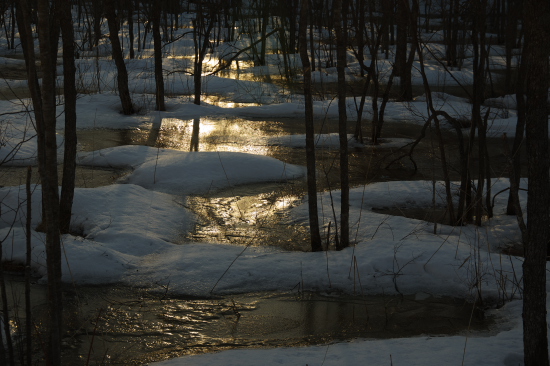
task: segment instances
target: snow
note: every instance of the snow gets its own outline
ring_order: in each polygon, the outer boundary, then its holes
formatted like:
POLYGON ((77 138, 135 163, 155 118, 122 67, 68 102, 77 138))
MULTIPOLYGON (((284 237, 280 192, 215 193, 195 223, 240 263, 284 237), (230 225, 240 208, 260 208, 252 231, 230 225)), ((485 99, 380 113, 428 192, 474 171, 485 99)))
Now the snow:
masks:
MULTIPOLYGON (((416 294, 421 292, 436 296, 451 296, 474 300, 480 290, 488 302, 507 297, 510 301, 500 309, 490 311, 498 320, 498 328, 490 333, 442 337, 422 337, 380 340, 359 339, 311 347, 236 350, 180 358, 158 363, 162 365, 247 365, 267 364, 350 365, 360 364, 437 365, 463 362, 467 365, 516 365, 522 363, 521 303, 517 281, 521 276, 522 259, 501 254, 500 249, 521 239, 515 219, 505 215, 506 197, 500 194, 495 201, 495 217, 479 228, 439 225, 435 234, 433 223, 377 213, 376 208, 424 208, 432 206, 432 181, 408 181, 376 183, 352 189, 350 217, 353 246, 339 252, 316 253, 288 252, 272 247, 240 246, 215 243, 192 243, 182 239, 196 218, 187 205, 187 197, 245 184, 291 180, 305 176, 305 168, 264 156, 233 152, 186 152, 143 146, 121 146, 90 152, 79 152, 77 164, 128 169, 132 171, 114 184, 105 187, 76 189, 72 227, 74 235, 63 235, 63 281, 79 284, 103 284, 112 283, 148 287, 169 284, 171 293, 202 296, 261 291, 288 291, 300 282, 306 291, 351 293, 358 285, 352 273, 360 275, 363 294, 416 294)), ((116 75, 113 62, 107 58, 81 59, 77 62, 82 85, 98 86, 94 92, 80 95, 77 104, 79 129, 147 129, 177 119, 218 116, 302 118, 304 102, 302 97, 272 83, 215 76, 205 77, 203 93, 222 96, 228 102, 254 104, 240 108, 229 108, 207 103, 195 106, 188 96, 193 91, 193 78, 176 72, 166 79, 166 88, 172 93, 186 95, 167 98, 167 112, 154 112, 152 62, 145 49, 141 59, 128 61, 132 94, 140 113, 129 117, 121 115, 119 98, 114 94, 116 75)), ((6 113, 1 123, 0 160, 6 159, 5 165, 23 166, 36 164, 36 140, 26 110, 30 100, 0 102, 0 109, 6 113)), ((3 245, 3 258, 14 261, 25 261, 24 186, 0 187, 0 236, 8 245, 3 245)), ((516 115, 514 97, 491 100, 490 136, 514 136, 516 115)), ((390 101, 386 109, 385 123, 400 122, 421 125, 429 118, 425 95, 409 103, 390 101)), ((456 86, 456 81, 472 84, 472 69, 452 70, 453 78, 436 62, 426 64, 429 82, 456 86)), ((469 118, 472 109, 468 100, 443 93, 433 93, 435 107, 457 118, 469 118)), ((46 280, 44 234, 33 231, 31 235, 33 251, 33 271, 43 284, 46 280)), ((332 219, 332 205, 338 213, 340 193, 334 192, 319 195, 321 220, 324 230, 332 219)), ((338 114, 336 101, 320 99, 313 102, 316 118, 335 118, 338 114)), ((266 144, 304 148, 305 135, 271 137, 266 144)), ((290 211, 295 224, 307 224, 307 204, 306 200, 290 211)), ((316 135, 318 147, 337 147, 337 134, 316 135)), ((335 71, 331 68, 314 73, 314 80, 329 82, 335 81, 335 71)), ((397 147, 412 142, 408 139, 382 138, 380 148, 397 147)), ((189 38, 168 47, 168 54, 188 53, 189 38)), ((172 58, 164 64, 166 72, 178 70, 190 60, 172 58)), ((40 186, 33 185, 33 212, 40 213, 40 186)), ((357 118, 356 100, 347 98, 348 119, 357 118)), ((444 207, 441 182, 436 182, 436 207, 444 207)), ((508 187, 507 179, 493 179, 494 192, 508 187)), ((58 118, 58 141, 62 148, 63 113, 58 118)), ((20 61, 0 57, 0 65, 20 65, 20 61)), ((379 67, 383 74, 391 65, 391 60, 380 60, 379 67)), ((372 115, 372 99, 367 97, 365 119, 372 115)), ((251 68, 250 74, 272 72, 263 68, 251 68)), ((427 35, 432 42, 441 40, 440 34, 427 35)), ((33 228, 40 222, 39 214, 32 216, 33 228)), ((420 85, 419 73, 414 72, 413 84, 420 85)), ((526 193, 519 194, 523 206, 526 202, 526 193)), ((350 139, 351 147, 364 147, 350 139)))

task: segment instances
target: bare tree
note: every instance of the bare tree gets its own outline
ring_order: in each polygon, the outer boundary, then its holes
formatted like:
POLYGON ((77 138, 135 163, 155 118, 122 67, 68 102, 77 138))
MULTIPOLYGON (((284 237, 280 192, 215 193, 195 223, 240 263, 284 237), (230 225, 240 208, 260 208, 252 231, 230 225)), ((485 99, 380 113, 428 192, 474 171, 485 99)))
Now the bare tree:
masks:
POLYGON ((306 37, 308 24, 309 8, 309 0, 302 0, 300 13, 299 34, 299 51, 303 67, 305 108, 306 147, 307 175, 308 199, 310 233, 311 247, 312 251, 318 251, 322 250, 322 244, 320 236, 317 197, 316 170, 316 158, 315 153, 314 130, 313 101, 312 95, 311 64, 307 50, 308 46, 306 37))
POLYGON ((526 111, 525 115, 529 180, 527 210, 528 221, 527 226, 527 243, 525 243, 525 257, 523 268, 524 299, 523 303, 524 359, 526 366, 540 366, 549 365, 546 312, 546 261, 550 239, 550 183, 549 172, 550 166, 548 132, 548 88, 550 81, 550 69, 549 65, 550 49, 548 42, 550 38, 550 3, 546 0, 524 0, 524 20, 525 42, 523 50, 522 62, 525 63, 525 71, 526 111))
POLYGON ((56 125, 56 63, 58 46, 59 28, 57 15, 50 2, 46 0, 37 0, 37 30, 39 34, 39 43, 42 77, 42 86, 38 84, 37 70, 35 64, 36 59, 31 26, 31 8, 27 0, 19 0, 18 15, 18 27, 20 31, 27 69, 29 88, 31 92, 36 123, 39 172, 42 184, 43 225, 46 232, 46 244, 49 310, 48 334, 49 338, 46 354, 48 364, 55 365, 61 365, 61 347, 63 307, 61 285, 61 257, 57 160, 56 125))
POLYGON ((165 102, 165 97, 163 72, 162 59, 162 42, 160 29, 161 11, 161 1, 153 1, 150 11, 152 17, 153 23, 154 56, 155 64, 155 82, 156 110, 161 111, 166 111, 165 102))
POLYGON ((104 5, 105 15, 107 19, 109 30, 109 37, 112 47, 112 56, 115 62, 117 70, 117 78, 118 92, 124 115, 130 115, 135 112, 129 91, 128 80, 128 75, 126 67, 119 37, 119 21, 115 6, 116 2, 112 0, 104 0, 104 5))
POLYGON ((345 65, 346 63, 346 40, 343 33, 347 31, 342 16, 343 0, 334 0, 333 5, 334 27, 336 36, 337 58, 338 92, 338 110, 339 120, 338 124, 339 138, 340 181, 341 195, 340 234, 336 241, 336 249, 340 250, 349 246, 349 177, 348 154, 347 125, 345 65))
POLYGON ((399 99, 406 101, 412 100, 412 69, 416 48, 412 47, 407 53, 407 42, 408 34, 416 34, 418 11, 417 5, 412 10, 409 0, 397 0, 397 9, 396 14, 397 28, 396 47, 395 62, 393 70, 394 75, 400 77, 399 99))
POLYGON ((63 49, 64 102, 65 124, 64 163, 63 167, 62 190, 60 200, 60 227, 62 233, 69 233, 70 227, 75 185, 77 141, 76 126, 77 119, 76 108, 77 93, 76 86, 76 80, 75 53, 73 21, 71 11, 70 3, 66 1, 61 1, 57 6, 57 10, 60 21, 60 27, 62 35, 63 49))
POLYGON ((196 17, 193 22, 194 60, 194 68, 193 72, 194 80, 194 104, 200 105, 202 90, 202 82, 203 62, 206 56, 210 40, 210 36, 215 22, 217 18, 217 13, 214 11, 217 6, 217 0, 197 0, 196 5, 196 17))

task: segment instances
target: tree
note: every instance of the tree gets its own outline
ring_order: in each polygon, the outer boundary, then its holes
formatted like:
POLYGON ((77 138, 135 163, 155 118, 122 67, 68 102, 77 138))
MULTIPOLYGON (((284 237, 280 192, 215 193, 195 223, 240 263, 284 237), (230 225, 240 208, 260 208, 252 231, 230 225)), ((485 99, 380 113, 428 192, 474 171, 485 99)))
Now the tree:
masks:
POLYGON ((523 13, 525 37, 522 59, 525 72, 526 109, 525 114, 529 183, 527 209, 527 240, 525 244, 525 258, 523 266, 524 301, 523 299, 524 360, 526 366, 540 366, 549 365, 546 314, 546 260, 550 238, 550 182, 549 173, 550 165, 548 137, 548 89, 550 81, 549 59, 550 55, 550 2, 546 0, 525 0, 523 13))
POLYGON ((61 365, 61 355, 62 317, 63 307, 61 285, 61 258, 58 181, 57 166, 56 119, 56 66, 59 32, 59 25, 57 15, 48 0, 37 0, 37 31, 39 35, 39 44, 42 78, 42 85, 39 87, 37 70, 35 64, 36 58, 31 26, 31 4, 26 0, 19 0, 17 18, 27 71, 29 88, 31 92, 36 123, 39 172, 42 184, 43 225, 46 231, 46 244, 49 310, 48 332, 47 363, 51 365, 61 365))
POLYGON ((75 185, 77 141, 76 126, 77 119, 76 110, 76 101, 77 97, 76 80, 75 54, 73 21, 72 19, 70 3, 66 1, 61 1, 57 6, 57 10, 59 15, 63 46, 63 67, 64 83, 65 141, 62 186, 60 201, 60 228, 62 233, 68 233, 70 228, 75 185))
POLYGON ((396 15, 397 27, 396 46, 395 63, 392 72, 400 78, 399 100, 408 101, 412 100, 412 67, 414 60, 415 52, 416 48, 414 46, 407 54, 407 37, 408 33, 412 34, 416 34, 418 11, 417 7, 411 10, 409 0, 397 0, 397 8, 396 15))
POLYGON ((336 249, 340 250, 349 246, 349 177, 348 154, 347 127, 346 96, 345 65, 346 63, 346 40, 343 33, 348 29, 343 27, 342 17, 343 3, 344 0, 335 0, 333 4, 334 26, 336 37, 337 63, 338 93, 338 111, 339 119, 338 123, 339 143, 340 177, 341 199, 340 228, 340 233, 339 237, 336 241, 336 249))
POLYGON ((162 44, 160 28, 161 10, 161 5, 160 1, 154 1, 148 13, 152 14, 153 26, 154 53, 155 67, 155 78, 156 90, 155 94, 156 98, 156 110, 161 111, 166 111, 164 96, 165 94, 164 87, 164 83, 162 61, 162 44))
MULTIPOLYGON (((486 79, 486 66, 485 61, 487 58, 485 44, 487 0, 477 0, 472 2, 472 44, 474 51, 473 66, 474 76, 474 80, 472 100, 472 132, 477 129, 478 141, 478 162, 479 166, 475 200, 472 209, 475 209, 475 221, 477 226, 481 226, 483 213, 483 200, 484 180, 487 172, 485 167, 489 165, 486 143, 487 122, 488 114, 484 120, 481 114, 481 106, 484 99, 486 79)), ((475 131, 470 137, 470 142, 472 145, 475 138, 475 131)), ((487 189, 490 189, 490 184, 487 184, 487 189)), ((490 209, 490 205, 488 205, 485 209, 490 209)))
POLYGON ((203 62, 206 56, 208 47, 210 42, 210 35, 218 15, 215 11, 217 5, 217 0, 197 0, 196 7, 196 17, 193 21, 194 60, 194 68, 193 72, 194 80, 194 104, 200 105, 202 89, 202 80, 203 62))
MULTIPOLYGON (((129 52, 129 57, 130 59, 134 59, 135 55, 134 46, 134 0, 125 0, 125 6, 127 7, 128 17, 127 16, 128 24, 128 36, 129 46, 128 44, 129 52)), ((139 2, 138 5, 139 7, 139 2)))
POLYGON ((117 82, 119 98, 120 98, 123 111, 123 114, 130 115, 135 112, 129 91, 128 80, 128 75, 118 33, 119 31, 119 23, 117 14, 115 8, 115 2, 111 0, 104 0, 104 7, 109 29, 109 37, 112 47, 112 56, 115 62, 117 70, 117 82))
POLYGON ((381 92, 380 74, 378 66, 378 55, 380 51, 381 43, 385 33, 384 28, 384 21, 375 15, 375 3, 369 2, 368 7, 369 19, 368 24, 365 18, 365 0, 360 0, 357 4, 357 8, 351 12, 354 14, 355 39, 349 43, 358 61, 361 68, 361 72, 367 72, 367 77, 364 82, 360 102, 357 108, 357 115, 356 126, 354 136, 359 142, 363 142, 362 132, 361 128, 366 97, 372 83, 372 91, 370 92, 372 103, 371 139, 373 144, 377 144, 380 137, 384 121, 385 108, 389 99, 395 73, 391 72, 388 81, 382 94, 382 101, 379 107, 379 96, 381 92), (371 62, 367 67, 363 53, 365 45, 367 46, 371 62), (352 44, 356 44, 355 49, 352 44))
POLYGON ((299 50, 303 68, 304 80, 305 116, 306 140, 307 181, 310 234, 311 246, 312 251, 318 251, 322 250, 322 245, 319 228, 318 208, 317 201, 316 166, 315 146, 314 135, 313 100, 312 94, 311 65, 307 50, 308 46, 306 37, 308 24, 309 0, 302 0, 300 13, 299 34, 299 50))

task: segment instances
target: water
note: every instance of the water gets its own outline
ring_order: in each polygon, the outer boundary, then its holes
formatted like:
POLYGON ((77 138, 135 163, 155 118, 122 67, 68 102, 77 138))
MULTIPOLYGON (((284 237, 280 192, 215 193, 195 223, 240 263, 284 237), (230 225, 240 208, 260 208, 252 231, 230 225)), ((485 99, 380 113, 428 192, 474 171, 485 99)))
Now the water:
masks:
MULTIPOLYGON (((236 187, 202 196, 189 198, 188 205, 197 214, 198 220, 193 231, 181 234, 181 241, 220 242, 246 246, 252 243, 265 243, 289 250, 309 251, 309 244, 306 228, 292 224, 286 215, 289 208, 300 203, 306 192, 304 180, 278 184, 259 184, 236 187)), ((91 150, 128 144, 139 144, 188 151, 235 151, 270 156, 290 164, 305 165, 305 149, 281 145, 285 136, 303 134, 303 119, 281 118, 276 120, 264 119, 250 119, 230 117, 208 117, 193 119, 164 119, 160 130, 88 130, 79 132, 79 140, 83 148, 91 150)), ((426 138, 418 144, 413 157, 418 167, 417 171, 407 156, 388 167, 389 163, 409 150, 383 147, 355 148, 349 151, 351 186, 360 186, 378 181, 443 179, 434 136, 429 131, 426 138)), ((338 152, 336 146, 317 149, 318 188, 322 191, 339 188, 339 169, 338 152)), ((489 139, 490 159, 494 176, 507 176, 507 159, 503 152, 503 139, 489 139)), ((391 123, 384 126, 383 135, 385 139, 415 139, 420 131, 420 126, 407 123, 391 123)), ((445 212, 431 213, 432 207, 417 208, 408 213, 406 208, 388 207, 379 212, 441 222, 445 212)), ((449 165, 457 167, 459 163, 457 151, 452 145, 457 140, 452 132, 444 132, 444 138, 450 143, 447 147, 447 158, 449 165)), ((315 130, 325 134, 337 132, 337 120, 316 120, 315 130)), ((457 169, 451 169, 451 180, 459 180, 457 169)), ((349 133, 353 132, 354 125, 349 123, 349 133)), ((472 161, 475 170, 476 160, 473 156, 472 161)))
POLYGON ((305 185, 300 181, 293 182, 247 185, 201 196, 194 196, 189 198, 188 205, 198 218, 194 228, 190 233, 185 233, 182 242, 194 241, 207 242, 216 242, 240 245, 259 246, 267 244, 279 247, 285 250, 300 251, 309 251, 311 246, 306 227, 299 225, 293 225, 290 221, 287 213, 288 209, 300 203, 305 191, 305 185))
MULTIPOLYGON (((72 365, 102 364, 117 365, 139 365, 187 354, 193 354, 245 347, 277 347, 311 345, 354 338, 383 338, 463 334, 488 331, 491 324, 473 304, 450 298, 434 298, 425 293, 407 297, 393 296, 342 296, 338 294, 303 293, 290 288, 287 293, 258 293, 206 298, 168 297, 168 288, 153 291, 115 286, 92 287, 88 286, 74 287, 68 285, 65 291, 64 323, 67 327, 63 343, 63 364, 72 365)), ((261 184, 237 187, 203 197, 190 197, 190 206, 200 219, 192 233, 182 233, 181 241, 215 241, 242 245, 254 242, 280 246, 287 250, 309 250, 306 229, 289 223, 286 216, 287 209, 300 203, 305 191, 303 182, 295 181, 284 184, 261 184)), ((237 151, 271 156, 287 163, 305 165, 303 149, 277 145, 276 137, 303 133, 303 119, 251 120, 232 116, 189 120, 172 120, 159 130, 96 130, 78 131, 81 150, 88 151, 129 144, 145 145, 191 151, 237 151)), ((406 159, 387 170, 386 165, 400 153, 390 149, 355 149, 350 152, 351 183, 356 186, 382 180, 441 179, 437 167, 439 163, 433 149, 433 137, 429 135, 419 146, 415 158, 420 169, 416 172, 406 159)), ((339 172, 336 148, 325 148, 318 151, 319 186, 321 190, 337 188, 339 172)), ((78 167, 78 187, 94 187, 114 183, 126 171, 89 167, 78 167)), ((44 286, 33 285, 33 316, 38 329, 42 328, 48 301, 44 286)), ((384 137, 416 138, 420 127, 393 123, 384 127, 384 137)), ((23 184, 26 168, 0 168, 3 185, 23 184)), ((257 74, 248 71, 251 65, 239 64, 237 69, 224 71, 222 76, 245 80, 258 80, 257 74)), ((12 306, 21 305, 22 281, 16 275, 9 280, 12 306)), ((316 131, 322 133, 337 132, 337 122, 332 120, 317 120, 316 131)), ((28 88, 0 91, 0 98, 29 97, 28 88)), ((3 69, 3 77, 25 79, 24 68, 3 69)), ((498 154, 500 141, 493 140, 493 162, 503 158, 498 154)), ((221 97, 204 98, 209 103, 228 103, 221 97)), ((44 353, 36 341, 35 357, 40 358, 44 353)), ((259 80, 281 82, 280 78, 269 80, 270 71, 259 80)), ((325 93, 333 86, 324 84, 318 92, 325 93)), ((20 312, 14 321, 15 326, 24 319, 20 312)), ((399 214, 389 208, 381 208, 389 214, 399 214)), ((457 158, 451 154, 450 163, 456 164, 457 158)), ((405 209, 398 210, 405 215, 413 215, 405 209)), ((502 169, 497 167, 494 175, 499 175, 502 169)), ((250 104, 223 105, 241 107, 250 104)), ((354 130, 350 122, 349 133, 354 130)))
MULTIPOLYGON (((494 320, 485 318, 483 312, 473 305, 462 300, 450 298, 438 298, 422 293, 412 296, 379 296, 343 295, 338 292, 321 294, 297 291, 293 289, 283 293, 251 293, 220 297, 215 294, 207 298, 167 296, 166 289, 149 290, 117 286, 75 286, 67 284, 64 291, 64 331, 62 356, 64 365, 139 365, 184 355, 197 354, 235 348, 282 347, 314 345, 355 338, 387 339, 400 337, 485 334, 490 331, 494 320)), ((44 331, 48 298, 44 285, 32 284, 31 289, 33 320, 38 331, 44 331)), ((8 298, 11 308, 22 307, 24 287, 23 276, 9 275, 7 283, 8 298)), ((18 343, 25 321, 25 314, 20 310, 14 318, 16 353, 23 342, 18 343)), ((37 338, 34 343, 35 350, 33 354, 37 363, 44 355, 37 338)))
POLYGON ((84 287, 76 289, 68 298, 67 313, 72 314, 68 323, 70 328, 65 343, 64 357, 66 364, 83 365, 89 356, 92 364, 100 363, 108 364, 137 365, 183 355, 203 353, 233 348, 282 347, 312 345, 353 338, 386 338, 467 334, 488 331, 491 323, 471 304, 451 298, 433 298, 426 294, 405 297, 395 296, 334 296, 309 293, 258 293, 237 295, 220 298, 172 298, 142 290, 123 288, 84 287))
MULTIPOLYGON (((476 307, 461 300, 446 298, 434 298, 426 294, 409 297, 324 295, 292 291, 287 293, 259 293, 207 298, 168 297, 168 288, 150 292, 140 289, 109 286, 105 287, 68 287, 65 292, 67 333, 64 339, 64 364, 77 365, 93 364, 138 365, 183 355, 246 347, 277 347, 322 344, 333 341, 355 338, 382 338, 461 334, 469 332, 487 332, 491 324, 476 307)), ((288 208, 300 203, 305 191, 302 180, 280 184, 258 184, 232 188, 203 197, 191 197, 189 203, 200 219, 192 233, 182 233, 181 241, 226 242, 241 245, 256 242, 279 246, 287 250, 308 250, 307 234, 303 227, 292 225, 285 216, 288 208)), ((159 131, 147 130, 95 130, 79 131, 79 141, 83 149, 88 151, 127 144, 138 144, 179 149, 185 151, 244 151, 271 156, 292 164, 304 164, 304 149, 287 147, 268 143, 269 139, 289 134, 303 133, 300 119, 266 120, 251 120, 224 117, 175 121, 159 131)), ((350 150, 351 177, 354 186, 380 180, 440 179, 429 136, 419 147, 416 157, 420 168, 416 174, 406 162, 389 170, 383 169, 393 156, 388 148, 350 150)), ((319 189, 337 188, 338 168, 335 148, 319 149, 319 189)), ((79 167, 79 172, 86 170, 97 179, 93 186, 110 184, 125 172, 79 167)), ((419 127, 402 124, 391 124, 385 129, 386 137, 415 138, 419 127)), ((43 286, 35 286, 35 316, 40 319, 47 300, 43 286)), ((336 130, 336 121, 318 121, 318 129, 330 134, 336 130)), ((497 158, 499 141, 494 140, 492 150, 497 158)), ((78 184, 92 186, 92 179, 88 178, 78 184)))

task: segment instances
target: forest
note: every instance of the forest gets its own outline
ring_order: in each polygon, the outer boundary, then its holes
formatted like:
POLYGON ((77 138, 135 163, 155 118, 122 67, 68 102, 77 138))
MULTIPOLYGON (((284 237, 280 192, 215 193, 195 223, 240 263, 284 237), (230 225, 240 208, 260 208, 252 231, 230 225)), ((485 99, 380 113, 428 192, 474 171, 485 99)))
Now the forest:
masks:
MULTIPOLYGON (((495 310, 519 300, 522 346, 505 364, 548 365, 546 262, 550 240, 550 162, 548 142, 550 67, 550 3, 546 0, 119 0, 115 1, 4 0, 0 2, 0 272, 1 308, 0 363, 8 365, 60 365, 77 363, 66 347, 83 328, 95 334, 103 315, 97 309, 76 332, 65 314, 71 285, 117 285, 174 295, 206 297, 267 291, 356 294, 357 281, 365 294, 417 295, 421 293, 464 299, 478 309, 495 310), (37 282, 46 290, 44 316, 31 303, 31 286, 37 282), (426 268, 442 256, 440 281, 426 268), (381 278, 377 284, 360 284, 362 278, 381 278), (14 276, 25 279, 16 294, 14 276), (286 231, 273 234, 271 228, 285 225, 286 231), (406 216, 410 208, 425 216, 406 216), (182 262, 167 264, 172 256, 182 262), (105 178, 81 178, 86 174, 105 178)), ((93 353, 93 336, 76 357, 83 364, 112 364, 93 353)), ((117 364, 143 364, 145 358, 137 358, 117 364)), ((188 354, 181 347, 173 356, 188 354)))

